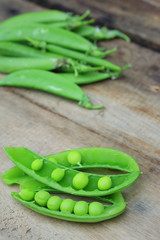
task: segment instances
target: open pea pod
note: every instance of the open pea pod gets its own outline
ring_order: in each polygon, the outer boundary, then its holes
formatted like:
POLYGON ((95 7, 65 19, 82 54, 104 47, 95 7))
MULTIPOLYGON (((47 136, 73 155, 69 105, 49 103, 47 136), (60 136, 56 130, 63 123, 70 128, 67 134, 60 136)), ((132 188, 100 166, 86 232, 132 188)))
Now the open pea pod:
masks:
MULTIPOLYGON (((126 206, 126 201, 125 203, 122 194, 119 192, 107 196, 101 197, 96 197, 97 200, 100 200, 104 202, 108 202, 114 204, 112 205, 103 205, 103 211, 97 215, 96 216, 92 216, 89 212, 86 213, 81 215, 81 216, 76 214, 76 211, 68 212, 63 212, 59 210, 61 209, 54 210, 48 209, 47 206, 40 206, 36 203, 35 199, 31 201, 24 200, 21 195, 21 191, 20 193, 10 193, 13 197, 24 205, 39 213, 53 217, 61 219, 70 221, 83 222, 98 222, 112 218, 117 216, 121 214, 124 210, 126 206)), ((22 192, 24 188, 28 190, 36 192, 42 190, 43 190, 54 193, 54 194, 59 193, 61 193, 57 190, 49 187, 43 183, 42 183, 27 175, 20 169, 16 167, 13 167, 1 175, 2 178, 5 183, 10 185, 11 184, 16 184, 14 183, 20 184, 20 188, 22 192)), ((76 200, 75 205, 79 203, 76 200)), ((86 200, 85 203, 87 203, 86 200)))
MULTIPOLYGON (((34 200, 32 201, 28 201, 24 200, 21 198, 19 193, 13 192, 10 194, 17 200, 27 207, 39 213, 52 217, 70 221, 79 222, 98 222, 113 218, 121 214, 124 210, 126 206, 126 203, 123 201, 119 202, 118 193, 114 193, 117 194, 117 203, 116 203, 112 205, 103 205, 104 209, 101 212, 101 213, 95 216, 88 213, 87 213, 83 215, 76 215, 75 213, 65 212, 53 210, 51 210, 46 207, 39 206, 34 200)), ((110 198, 109 201, 104 199, 102 200, 108 202, 110 202, 110 198)))
POLYGON ((57 153, 58 154, 52 154, 44 157, 47 159, 55 158, 58 164, 75 169, 94 168, 104 168, 115 169, 127 172, 137 172, 139 171, 139 167, 135 159, 129 155, 119 150, 111 148, 77 148, 79 149, 74 149, 74 152, 75 151, 79 152, 81 156, 81 161, 79 165, 75 164, 76 165, 72 165, 68 160, 68 154, 73 151, 73 150, 71 150, 69 150, 57 153))
MULTIPOLYGON (((110 176, 112 183, 111 189, 103 190, 99 190, 98 186, 98 182, 104 175, 100 175, 88 173, 83 173, 83 177, 85 177, 85 183, 83 187, 79 187, 75 183, 77 180, 77 175, 79 178, 79 171, 63 166, 52 161, 47 160, 46 158, 42 157, 35 153, 25 148, 21 147, 16 148, 12 147, 5 147, 5 151, 8 156, 15 164, 18 167, 22 170, 28 175, 45 184, 52 188, 68 193, 75 195, 84 196, 103 196, 111 194, 119 191, 131 185, 138 177, 142 173, 139 171, 137 171, 126 174, 112 175, 110 176), (64 176, 58 181, 53 178, 52 174, 56 169, 60 169, 64 172, 64 176), (43 166, 37 171, 33 170, 32 165, 37 158, 43 162, 43 166)), ((82 178, 82 180, 82 185, 84 182, 82 178)))

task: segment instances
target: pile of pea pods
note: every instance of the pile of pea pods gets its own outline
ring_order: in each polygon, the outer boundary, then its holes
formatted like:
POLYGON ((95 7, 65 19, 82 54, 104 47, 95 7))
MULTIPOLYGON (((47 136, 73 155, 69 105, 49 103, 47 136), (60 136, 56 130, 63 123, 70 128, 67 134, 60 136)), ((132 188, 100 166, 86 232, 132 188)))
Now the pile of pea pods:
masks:
POLYGON ((23 205, 39 213, 52 217, 65 220, 79 222, 98 222, 113 218, 121 214, 126 208, 126 203, 120 191, 130 186, 141 174, 136 160, 127 154, 118 150, 110 148, 82 148, 65 151, 43 157, 23 147, 5 147, 4 150, 11 161, 16 165, 2 174, 1 177, 6 185, 10 185, 15 184, 19 184, 20 188, 20 192, 12 192, 11 195, 23 205), (93 169, 99 168, 116 170, 115 174, 108 174, 104 175, 95 173, 87 170, 92 168, 93 169), (117 170, 122 172, 117 175, 117 170), (81 197, 82 199, 76 199, 81 197))
POLYGON ((121 72, 131 66, 128 64, 120 67, 111 62, 107 61, 104 57, 116 51, 117 49, 105 50, 97 46, 97 41, 104 39, 110 40, 116 37, 122 38, 128 42, 131 40, 126 35, 117 30, 110 30, 105 27, 96 27, 93 25, 94 19, 85 20, 91 12, 87 11, 81 16, 56 10, 47 10, 39 12, 31 12, 19 15, 6 20, 0 23, 0 72, 9 74, 0 81, 0 86, 8 86, 32 88, 48 92, 59 95, 63 97, 78 101, 79 105, 88 109, 100 109, 104 105, 94 106, 92 105, 89 98, 79 85, 92 83, 106 79, 114 79, 118 78, 121 72))

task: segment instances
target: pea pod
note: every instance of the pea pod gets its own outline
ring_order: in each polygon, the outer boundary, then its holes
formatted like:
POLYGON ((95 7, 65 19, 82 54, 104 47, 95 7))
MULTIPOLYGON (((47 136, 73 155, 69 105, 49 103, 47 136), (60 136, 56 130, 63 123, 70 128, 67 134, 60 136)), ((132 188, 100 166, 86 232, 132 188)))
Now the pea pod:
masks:
POLYGON ((72 73, 59 73, 60 75, 61 76, 65 78, 67 80, 75 82, 75 83, 80 85, 81 84, 86 84, 96 82, 110 78, 113 79, 115 79, 120 75, 116 73, 98 72, 93 73, 79 74, 80 75, 76 76, 72 73))
POLYGON ((33 48, 33 47, 18 43, 7 41, 0 41, 0 55, 14 57, 38 57, 45 58, 43 57, 58 58, 63 58, 63 56, 61 55, 56 54, 48 52, 44 52, 44 51, 33 48))
POLYGON ((108 195, 121 190, 127 187, 133 183, 137 179, 140 174, 140 171, 132 172, 128 174, 111 175, 110 177, 112 181, 112 186, 110 189, 102 191, 97 188, 97 184, 99 180, 103 175, 99 175, 86 173, 82 174, 89 179, 84 189, 77 190, 74 183, 74 179, 78 176, 79 172, 56 163, 48 160, 36 154, 25 148, 16 148, 8 147, 4 149, 8 156, 16 165, 18 167, 22 170, 28 175, 45 184, 52 188, 68 193, 75 195, 84 196, 103 196, 108 195), (60 182, 57 182, 53 179, 51 177, 52 172, 57 168, 62 169, 66 172, 63 178, 60 182), (43 161, 43 167, 38 171, 32 170, 31 165, 35 159, 39 159, 43 161))
POLYGON ((53 73, 41 70, 34 70, 30 69, 32 70, 26 70, 15 72, 3 78, 0 82, 0 86, 9 86, 22 87, 33 88, 44 91, 59 95, 79 102, 79 105, 88 109, 98 109, 103 107, 102 105, 98 106, 92 106, 89 99, 78 85, 71 81, 68 81, 64 78, 58 74, 53 73))
POLYGON ((74 32, 82 36, 91 40, 97 40, 108 39, 112 39, 118 37, 123 39, 127 41, 128 42, 130 42, 130 38, 128 36, 121 32, 117 30, 110 30, 105 27, 105 26, 101 28, 92 26, 80 26, 80 27, 75 29, 74 32))
POLYGON ((5 73, 9 73, 21 70, 30 69, 35 69, 48 70, 52 70, 58 68, 59 68, 64 65, 66 65, 65 59, 61 58, 61 59, 43 57, 45 58, 28 58, 6 57, 2 56, 1 58, 0 56, 0 72, 5 73))
MULTIPOLYGON (((30 57, 37 58, 44 58, 57 59, 57 65, 61 68, 59 70, 63 72, 75 72, 77 76, 79 72, 80 73, 95 71, 98 70, 103 70, 103 67, 100 66, 96 67, 90 67, 92 66, 85 65, 74 60, 65 58, 61 55, 49 52, 45 52, 26 45, 17 43, 4 41, 0 42, 0 53, 2 56, 21 57, 27 57, 32 58, 30 57), (62 62, 61 67, 58 63, 58 62, 62 62)), ((14 65, 13 67, 17 70, 23 69, 22 68, 22 67, 26 68, 26 61, 22 63, 23 58, 21 59, 16 59, 13 62, 13 58, 12 58, 7 60, 10 62, 5 61, 5 62, 2 61, 1 71, 3 72, 2 66, 4 66, 7 72, 11 72, 8 68, 9 63, 12 62, 12 63, 10 67, 11 69, 13 63, 14 65)), ((37 65, 35 65, 38 60, 34 63, 34 60, 31 60, 31 64, 28 58, 29 65, 33 68, 37 65)), ((41 69, 48 69, 46 70, 54 69, 49 67, 50 65, 46 67, 46 61, 45 64, 43 64, 41 69)), ((42 61, 41 59, 38 66, 42 66, 40 64, 42 61)))
MULTIPOLYGON (((17 200, 25 206, 35 211, 44 215, 70 221, 79 222, 98 222, 113 218, 117 216, 123 212, 126 206, 126 203, 123 201, 119 202, 119 198, 118 197, 118 202, 110 206, 111 205, 104 205, 104 209, 103 212, 95 216, 93 214, 93 216, 89 214, 79 215, 77 215, 73 213, 63 212, 59 211, 51 210, 45 207, 40 206, 35 203, 35 201, 26 201, 21 198, 19 194, 20 193, 16 193, 12 192, 11 195, 17 200)), ((114 195, 114 197, 116 201, 116 197, 114 195)), ((108 202, 106 198, 106 200, 102 200, 108 202)))
POLYGON ((8 19, 1 23, 0 26, 5 26, 5 27, 10 25, 15 26, 15 25, 20 23, 23 22, 23 24, 27 24, 33 22, 31 23, 43 22, 41 23, 48 22, 46 23, 50 22, 65 21, 73 15, 70 13, 66 13, 61 11, 55 10, 48 10, 44 11, 30 12, 18 15, 8 19))
MULTIPOLYGON (((48 216, 54 217, 70 221, 85 222, 97 222, 109 219, 114 217, 117 216, 123 212, 126 206, 126 204, 120 192, 118 192, 111 195, 103 197, 96 197, 97 200, 100 200, 106 202, 113 203, 113 205, 111 206, 104 205, 104 209, 103 213, 98 215, 99 216, 92 216, 88 213, 81 216, 77 215, 73 213, 62 213, 64 212, 50 210, 45 207, 41 207, 36 204, 35 201, 27 201, 23 200, 19 193, 13 193, 11 194, 15 199, 19 201, 24 205, 32 209, 33 210, 48 216)), ((54 193, 61 193, 55 189, 50 188, 46 185, 25 174, 24 172, 16 167, 13 167, 1 175, 2 178, 5 183, 10 185, 11 184, 20 184, 21 193, 25 188, 29 191, 34 191, 36 192, 42 190, 48 191, 54 193)))
POLYGON ((96 46, 86 39, 70 31, 59 28, 41 25, 42 24, 29 24, 22 27, 23 26, 16 26, 10 29, 7 28, 2 31, 1 30, 0 41, 23 41, 27 39, 27 38, 31 38, 34 40, 40 41, 44 41, 47 43, 52 43, 66 48, 73 49, 79 51, 91 53, 91 54, 96 55, 101 54, 101 52, 96 46))
POLYGON ((69 163, 68 158, 69 153, 73 151, 73 150, 69 150, 65 151, 55 154, 52 154, 44 157, 47 159, 50 159, 54 158, 57 162, 57 163, 62 165, 66 167, 69 167, 75 169, 96 168, 104 168, 115 169, 127 172, 130 172, 139 171, 139 167, 135 159, 129 155, 119 150, 110 148, 77 148, 79 149, 74 149, 74 151, 76 151, 80 153, 81 157, 81 161, 79 165, 73 165, 69 163))
POLYGON ((63 48, 62 47, 51 44, 47 44, 46 47, 47 50, 54 53, 59 54, 63 54, 63 56, 68 57, 75 59, 80 60, 84 62, 88 63, 95 66, 102 66, 107 69, 114 71, 118 71, 119 72, 131 66, 130 65, 130 64, 127 65, 122 68, 104 59, 102 59, 91 56, 86 55, 82 53, 67 49, 63 48))
POLYGON ((62 28, 69 30, 71 29, 72 30, 76 29, 82 26, 84 26, 91 23, 94 23, 94 20, 92 19, 84 21, 81 20, 81 19, 74 17, 76 18, 73 18, 67 21, 63 21, 51 23, 48 23, 47 25, 55 27, 62 28))
POLYGON ((73 16, 73 14, 71 13, 66 13, 61 11, 55 10, 48 10, 44 11, 30 12, 15 16, 6 20, 1 23, 0 24, 0 29, 9 28, 13 27, 16 25, 26 25, 32 23, 42 23, 46 24, 60 23, 70 23, 74 24, 74 22, 80 22, 84 19, 89 15, 90 11, 86 11, 82 16, 73 16))

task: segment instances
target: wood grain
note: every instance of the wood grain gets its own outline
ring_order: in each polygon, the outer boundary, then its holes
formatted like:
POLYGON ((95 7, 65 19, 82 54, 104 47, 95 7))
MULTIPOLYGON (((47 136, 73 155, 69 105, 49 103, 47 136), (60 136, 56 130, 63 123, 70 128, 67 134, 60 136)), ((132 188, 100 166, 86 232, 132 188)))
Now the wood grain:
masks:
MULTIPOLYGON (((133 156, 138 162, 143 173, 135 184, 123 191, 125 199, 128 203, 126 211, 120 216, 114 219, 100 223, 94 224, 72 223, 43 216, 26 208, 14 200, 10 195, 10 191, 18 191, 16 186, 9 187, 5 185, 0 180, 0 239, 25 240, 31 239, 38 240, 47 240, 54 239, 58 240, 79 239, 93 240, 106 239, 117 240, 121 239, 125 240, 158 240, 160 235, 159 224, 160 218, 158 185, 160 181, 159 177, 160 135, 160 109, 159 105, 160 95, 160 73, 159 68, 160 58, 160 54, 133 43, 128 44, 121 40, 116 40, 109 42, 102 42, 101 45, 109 49, 113 47, 118 47, 118 52, 107 58, 121 66, 130 61, 133 67, 125 71, 119 80, 113 81, 109 80, 89 85, 83 86, 83 90, 88 93, 94 104, 104 104, 105 109, 92 111, 81 108, 75 102, 42 92, 33 90, 4 87, 0 87, 0 174, 11 167, 12 163, 8 159, 4 153, 2 148, 5 146, 24 146, 42 155, 54 153, 68 149, 80 147, 112 147, 123 151, 133 156)), ((21 12, 37 10, 43 9, 35 4, 17 0, 13 0, 13 8, 21 12)), ((0 12, 1 20, 16 13, 12 12, 8 12, 10 0, 0 2, 0 12)), ((66 8, 66 4, 62 0, 60 5, 66 8)), ((76 11, 74 4, 72 8, 76 11)), ((149 4, 146 0, 144 4, 149 4)), ((156 5, 156 1, 151 3, 156 5)), ((80 12, 79 7, 76 12, 80 12)), ((1 73, 0 78, 4 77, 1 73)))

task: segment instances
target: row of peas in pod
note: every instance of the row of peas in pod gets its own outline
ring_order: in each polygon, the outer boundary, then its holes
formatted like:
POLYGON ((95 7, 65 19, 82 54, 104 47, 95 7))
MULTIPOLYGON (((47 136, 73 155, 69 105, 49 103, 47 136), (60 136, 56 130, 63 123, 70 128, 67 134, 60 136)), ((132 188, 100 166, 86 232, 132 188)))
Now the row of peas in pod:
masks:
POLYGON ((13 197, 24 205, 39 213, 53 217, 71 221, 84 222, 97 222, 109 219, 119 215, 124 211, 126 204, 120 191, 128 187, 138 178, 141 173, 138 165, 135 159, 128 155, 118 150, 109 148, 84 148, 69 150, 55 154, 53 154, 43 157, 23 147, 6 147, 4 150, 12 162, 16 165, 1 175, 4 182, 8 185, 14 184, 16 183, 20 185, 20 192, 12 192, 11 194, 13 197), (104 168, 122 171, 124 172, 120 174, 105 175, 94 173, 94 174, 87 171, 88 168, 104 168), (81 195, 84 199, 82 200, 73 200, 73 194, 77 198, 81 195), (65 198, 66 194, 70 194, 70 198, 65 198), (91 197, 90 201, 87 199, 84 197, 91 197), (107 205, 107 203, 111 203, 113 205, 107 205), (64 196, 59 196, 60 194, 64 196))
MULTIPOLYGON (((81 189, 85 188, 88 184, 89 182, 89 178, 87 174, 80 172, 82 173, 78 173, 74 176, 72 180, 72 184, 75 189, 81 189)), ((108 176, 102 176, 104 177, 100 177, 97 184, 97 188, 101 190, 106 190, 110 188, 111 188, 112 184, 111 178, 108 176)), ((54 181, 59 182, 64 178, 66 169, 58 168, 56 168, 52 171, 51 176, 51 177, 54 181)), ((68 158, 69 163, 74 164, 72 165, 80 163, 81 156, 79 152, 75 151, 69 153, 68 158)), ((35 159, 32 163, 31 168, 33 170, 38 171, 42 168, 43 164, 43 160, 39 159, 35 159)), ((55 162, 55 159, 53 158, 48 159, 55 162)))
POLYGON ((0 86, 10 86, 32 88, 48 92, 59 95, 63 97, 78 101, 79 105, 88 109, 98 109, 103 107, 102 105, 96 106, 92 105, 89 98, 79 85, 91 83, 107 79, 114 79, 118 78, 121 72, 130 66, 130 63, 121 67, 103 58, 116 51, 116 48, 105 50, 97 46, 97 41, 104 39, 110 40, 117 37, 121 38, 129 42, 130 40, 126 35, 117 30, 110 30, 105 27, 100 28, 93 25, 94 19, 85 20, 91 12, 87 11, 81 16, 56 10, 48 10, 39 12, 31 12, 12 17, 0 23, 0 72, 9 74, 0 81, 0 86))

